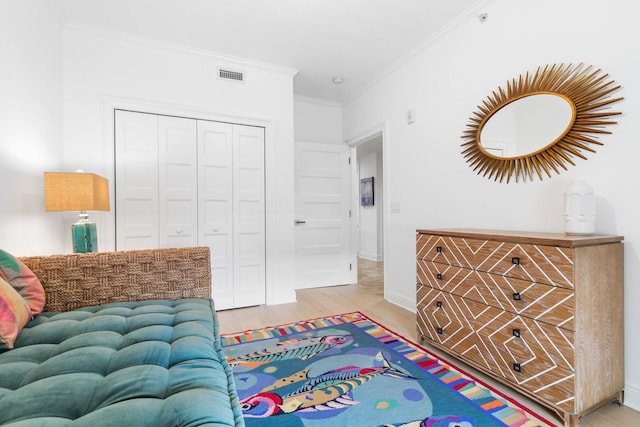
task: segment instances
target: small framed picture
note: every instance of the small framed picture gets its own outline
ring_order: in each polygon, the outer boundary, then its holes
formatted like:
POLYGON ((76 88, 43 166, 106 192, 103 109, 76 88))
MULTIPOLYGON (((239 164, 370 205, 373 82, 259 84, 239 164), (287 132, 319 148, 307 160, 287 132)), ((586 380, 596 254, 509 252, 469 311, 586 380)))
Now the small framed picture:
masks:
POLYGON ((362 178, 360 184, 360 196, 361 206, 374 206, 374 177, 370 177, 368 178, 362 178))

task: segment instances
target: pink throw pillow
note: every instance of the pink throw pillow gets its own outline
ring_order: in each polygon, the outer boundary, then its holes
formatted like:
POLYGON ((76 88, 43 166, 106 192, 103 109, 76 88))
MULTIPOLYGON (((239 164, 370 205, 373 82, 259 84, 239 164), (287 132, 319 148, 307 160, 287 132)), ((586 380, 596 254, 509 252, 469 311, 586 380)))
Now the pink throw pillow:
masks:
POLYGON ((28 305, 33 316, 40 314, 44 308, 45 302, 45 292, 43 287, 39 280, 31 270, 22 262, 4 250, 0 249, 0 277, 6 280, 24 299, 28 305))
POLYGON ((15 341, 19 333, 32 317, 31 310, 20 294, 4 279, 0 278, 0 351, 9 349, 13 349, 15 341))

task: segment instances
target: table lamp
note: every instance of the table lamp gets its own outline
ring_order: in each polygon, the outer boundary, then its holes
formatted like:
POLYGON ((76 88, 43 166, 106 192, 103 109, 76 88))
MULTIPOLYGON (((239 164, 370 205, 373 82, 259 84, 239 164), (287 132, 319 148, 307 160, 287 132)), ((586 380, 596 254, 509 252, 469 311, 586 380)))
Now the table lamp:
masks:
POLYGON ((72 211, 79 211, 80 220, 72 225, 72 231, 73 253, 98 252, 96 224, 89 221, 87 211, 110 211, 108 180, 95 174, 79 171, 70 173, 60 172, 44 172, 45 210, 49 212, 72 211))

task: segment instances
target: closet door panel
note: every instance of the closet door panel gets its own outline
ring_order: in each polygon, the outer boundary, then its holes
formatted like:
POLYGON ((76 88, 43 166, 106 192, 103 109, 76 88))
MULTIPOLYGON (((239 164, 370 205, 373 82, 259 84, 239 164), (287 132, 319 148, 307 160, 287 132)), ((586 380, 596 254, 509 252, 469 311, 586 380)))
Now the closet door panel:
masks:
POLYGON ((116 250, 122 250, 141 249, 159 247, 158 182, 158 116, 149 114, 116 110, 115 149, 115 174, 116 200, 115 207, 117 234, 116 239, 116 250))
POLYGON ((234 273, 235 277, 234 296, 234 303, 235 307, 265 304, 266 299, 265 290, 266 227, 265 222, 264 132, 263 128, 249 126, 233 125, 233 171, 234 239, 236 243, 234 249, 234 273))
POLYGON ((266 253, 264 128, 211 121, 133 112, 118 111, 116 118, 116 237, 118 249, 135 249, 159 247, 181 247, 203 245, 210 247, 212 256, 212 293, 218 310, 266 303, 266 253))
POLYGON ((159 136, 158 140, 159 162, 158 180, 159 184, 159 225, 160 247, 188 247, 197 245, 198 197, 196 135, 196 120, 183 118, 164 116, 159 116, 159 136))
POLYGON ((212 257, 212 292, 217 309, 234 308, 234 274, 233 263, 234 259, 233 226, 233 153, 232 124, 207 121, 198 121, 198 162, 199 202, 198 220, 199 224, 198 238, 199 244, 210 246, 212 257))

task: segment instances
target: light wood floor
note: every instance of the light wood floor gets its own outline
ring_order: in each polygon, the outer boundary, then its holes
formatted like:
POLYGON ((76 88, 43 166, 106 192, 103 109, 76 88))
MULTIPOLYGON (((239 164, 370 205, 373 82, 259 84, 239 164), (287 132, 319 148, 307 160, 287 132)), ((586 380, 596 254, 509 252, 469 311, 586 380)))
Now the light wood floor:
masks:
MULTIPOLYGON (((391 330, 413 341, 418 342, 415 313, 385 301, 380 290, 382 286, 382 272, 383 264, 359 259, 359 284, 301 290, 296 291, 297 303, 245 308, 218 312, 222 334, 255 329, 337 314, 359 311, 391 330)), ((580 427, 640 427, 640 413, 628 407, 609 404, 581 419, 580 427)), ((563 422, 555 414, 521 395, 511 391, 470 367, 455 359, 444 355, 436 349, 426 346, 429 350, 444 357, 476 377, 496 388, 561 426, 563 422)))

